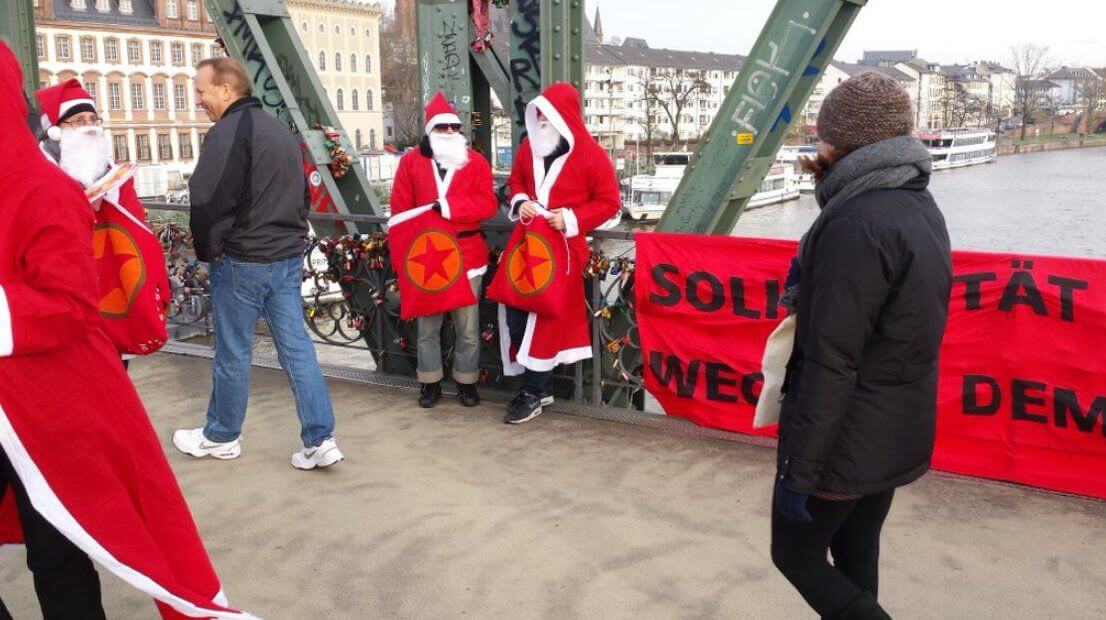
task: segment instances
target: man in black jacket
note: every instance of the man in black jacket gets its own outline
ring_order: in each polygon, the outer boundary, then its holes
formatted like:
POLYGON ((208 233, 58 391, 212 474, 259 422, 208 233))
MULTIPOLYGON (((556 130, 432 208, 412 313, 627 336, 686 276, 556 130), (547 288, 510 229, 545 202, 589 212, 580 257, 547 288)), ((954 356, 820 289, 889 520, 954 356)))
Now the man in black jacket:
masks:
POLYGON ((236 458, 241 454, 240 435, 247 404, 254 324, 264 316, 273 337, 281 364, 291 384, 302 429, 303 448, 292 455, 292 465, 303 470, 330 466, 344 458, 333 437, 334 417, 330 398, 318 364, 315 350, 303 324, 301 290, 304 253, 307 245, 309 194, 303 169, 301 147, 286 127, 265 112, 260 101, 251 96, 251 84, 240 64, 228 58, 206 59, 197 66, 196 95, 214 125, 207 134, 193 175, 190 180, 191 227, 198 259, 210 263, 216 352, 213 364, 213 388, 205 427, 175 431, 174 444, 181 451, 196 457, 236 458))
POLYGON ((778 469, 772 520, 772 556, 776 565, 817 612, 827 618, 890 618, 877 602, 879 537, 895 488, 914 481, 928 470, 935 436, 938 354, 944 331, 952 276, 950 244, 943 218, 927 188, 932 157, 914 136, 910 97, 894 80, 873 71, 843 81, 825 100, 816 125, 823 149, 815 161, 804 162, 817 178, 816 197, 822 212, 801 242, 797 268, 789 279, 799 281, 785 296, 797 310, 796 346, 789 366, 779 427, 778 469))

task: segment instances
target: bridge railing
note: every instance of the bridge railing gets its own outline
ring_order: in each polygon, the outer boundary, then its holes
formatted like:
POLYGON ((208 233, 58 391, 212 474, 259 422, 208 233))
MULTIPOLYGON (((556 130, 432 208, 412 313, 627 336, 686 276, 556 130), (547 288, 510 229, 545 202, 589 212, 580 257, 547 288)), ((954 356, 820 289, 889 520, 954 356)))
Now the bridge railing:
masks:
MULTIPOLYGON (((315 237, 305 254, 304 319, 320 346, 363 347, 373 357, 377 373, 413 378, 416 364, 417 322, 401 320, 396 275, 388 259, 386 232, 315 237)), ((592 252, 584 276, 592 333, 593 359, 557 368, 555 379, 556 397, 590 404, 642 409, 644 404, 643 374, 633 298, 634 272, 632 232, 623 230, 593 231, 592 252)), ((161 239, 171 277, 173 299, 169 314, 171 322, 195 327, 190 332, 200 337, 212 329, 209 282, 205 265, 196 261, 186 224, 168 214, 189 212, 189 205, 160 202, 144 203, 161 239)), ((498 311, 496 304, 481 294, 481 385, 495 389, 513 390, 518 379, 503 376, 500 357, 498 311)), ((491 282, 500 250, 494 241, 506 239, 514 224, 502 219, 489 221, 482 228, 488 234, 491 253, 488 273, 484 277, 484 288, 491 282)), ((387 217, 355 214, 310 213, 310 222, 351 222, 374 225, 386 224, 387 217)), ((444 321, 442 340, 443 366, 448 377, 452 363, 454 334, 452 320, 444 321)))

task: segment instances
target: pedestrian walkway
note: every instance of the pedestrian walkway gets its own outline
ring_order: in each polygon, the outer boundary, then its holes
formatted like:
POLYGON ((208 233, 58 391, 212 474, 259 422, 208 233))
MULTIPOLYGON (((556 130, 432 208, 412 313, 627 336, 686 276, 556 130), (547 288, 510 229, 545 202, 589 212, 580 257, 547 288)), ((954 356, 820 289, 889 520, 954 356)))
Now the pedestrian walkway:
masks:
MULTIPOLYGON (((428 411, 414 407, 415 392, 331 380, 340 443, 348 459, 329 471, 303 472, 291 468, 288 458, 297 447, 299 428, 286 380, 279 371, 256 369, 240 460, 227 462, 191 460, 171 448, 171 430, 200 424, 210 389, 209 360, 162 354, 133 362, 131 370, 232 602, 267 618, 806 618, 814 616, 769 562, 768 506, 774 455, 770 449, 559 414, 553 411, 522 427, 503 426, 501 405, 463 409, 448 396, 439 408, 428 411)), ((883 538, 881 599, 895 619, 1101 618, 1106 601, 1106 502, 1052 495, 1019 488, 929 476, 899 493, 883 538)), ((0 551, 0 593, 16 618, 39 617, 21 546, 0 551)), ((110 618, 154 617, 153 604, 103 570, 105 606, 110 618)))

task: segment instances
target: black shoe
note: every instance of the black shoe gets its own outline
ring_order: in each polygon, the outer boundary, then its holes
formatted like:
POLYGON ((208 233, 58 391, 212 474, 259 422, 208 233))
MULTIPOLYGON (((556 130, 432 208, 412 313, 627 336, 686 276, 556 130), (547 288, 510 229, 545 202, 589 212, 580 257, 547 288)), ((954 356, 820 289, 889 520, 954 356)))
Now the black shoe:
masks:
POLYGON ((542 413, 542 408, 541 397, 535 396, 524 392, 519 394, 509 403, 504 422, 510 424, 520 424, 528 421, 536 417, 542 413))
POLYGON ((846 607, 834 613, 823 617, 827 620, 892 620, 890 615, 881 607, 873 596, 867 592, 863 592, 846 607))
POLYGON ((475 382, 472 384, 467 384, 457 383, 459 399, 464 407, 472 407, 476 406, 480 403, 480 399, 475 382))
POLYGON ((439 401, 442 394, 440 382, 421 384, 420 396, 418 402, 419 406, 423 408, 430 408, 436 405, 439 401))
POLYGON ((544 394, 541 398, 541 406, 546 407, 553 405, 555 401, 553 392, 548 392, 550 393, 544 394))

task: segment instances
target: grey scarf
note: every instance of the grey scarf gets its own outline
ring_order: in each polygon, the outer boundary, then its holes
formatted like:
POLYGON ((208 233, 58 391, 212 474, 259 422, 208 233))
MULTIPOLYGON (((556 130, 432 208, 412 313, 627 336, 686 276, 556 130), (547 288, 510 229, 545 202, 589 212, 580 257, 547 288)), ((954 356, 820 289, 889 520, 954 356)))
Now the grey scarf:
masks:
MULTIPOLYGON (((924 145, 913 136, 899 136, 861 147, 837 161, 817 184, 815 196, 822 211, 799 242, 799 260, 801 265, 810 238, 816 237, 834 211, 841 205, 860 194, 870 190, 900 187, 914 178, 931 173, 932 157, 924 145)), ((797 307, 797 284, 786 291, 782 303, 792 309, 797 307)))

